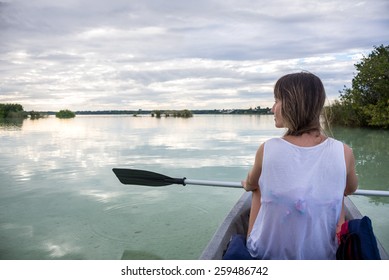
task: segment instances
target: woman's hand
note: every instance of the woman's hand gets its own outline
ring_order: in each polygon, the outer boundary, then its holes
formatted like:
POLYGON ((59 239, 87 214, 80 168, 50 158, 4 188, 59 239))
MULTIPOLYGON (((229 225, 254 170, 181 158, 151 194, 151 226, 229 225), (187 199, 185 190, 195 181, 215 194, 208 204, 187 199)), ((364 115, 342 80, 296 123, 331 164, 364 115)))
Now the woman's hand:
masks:
POLYGON ((249 185, 247 180, 243 180, 242 182, 241 180, 242 187, 247 191, 254 191, 258 189, 259 187, 258 185, 254 186, 249 185))

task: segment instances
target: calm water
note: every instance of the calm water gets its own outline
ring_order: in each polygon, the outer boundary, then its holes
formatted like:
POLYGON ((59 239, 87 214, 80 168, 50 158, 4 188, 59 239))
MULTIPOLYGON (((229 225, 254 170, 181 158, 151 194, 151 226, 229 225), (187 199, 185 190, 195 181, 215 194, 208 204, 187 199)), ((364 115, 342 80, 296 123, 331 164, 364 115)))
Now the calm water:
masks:
MULTIPOLYGON (((117 259, 124 258, 196 259, 236 200, 241 196, 243 190, 200 186, 179 186, 153 187, 122 185, 113 174, 112 167, 123 167, 149 170, 175 177, 186 177, 192 179, 236 181, 244 179, 252 163, 257 147, 268 138, 282 135, 283 130, 273 128, 273 116, 263 116, 197 115, 189 119, 139 117, 125 116, 79 116, 70 120, 60 120, 53 117, 37 120, 27 120, 17 123, 0 123, 0 259, 117 259)), ((355 129, 333 129, 334 136, 351 145, 356 155, 361 188, 389 190, 389 167, 388 131, 375 131, 355 129)), ((384 198, 353 197, 354 201, 361 210, 372 218, 375 232, 385 246, 389 247, 389 199, 384 198)))

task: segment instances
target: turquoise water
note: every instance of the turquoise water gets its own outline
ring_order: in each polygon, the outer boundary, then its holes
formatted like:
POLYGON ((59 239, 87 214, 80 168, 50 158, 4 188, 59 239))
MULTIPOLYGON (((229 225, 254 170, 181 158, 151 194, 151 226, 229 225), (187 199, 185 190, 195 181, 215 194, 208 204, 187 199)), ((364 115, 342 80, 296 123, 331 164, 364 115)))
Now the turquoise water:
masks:
MULTIPOLYGON (((268 138, 282 135, 283 130, 273 128, 273 116, 196 115, 191 119, 120 116, 81 116, 68 120, 60 120, 53 117, 37 120, 27 120, 17 123, 0 123, 1 152, 0 157, 0 259, 118 259, 122 258, 197 259, 219 224, 242 193, 241 189, 221 188, 202 186, 177 186, 153 187, 122 185, 113 174, 112 168, 118 167, 144 169, 161 173, 174 177, 186 177, 192 179, 239 181, 244 179, 253 161, 257 147, 268 138)), ((334 129, 334 135, 352 146, 356 155, 361 188, 389 190, 387 169, 389 165, 388 142, 388 132, 353 129, 334 129)), ((389 199, 384 198, 353 197, 354 201, 364 214, 372 218, 375 232, 385 246, 389 249, 389 199)))

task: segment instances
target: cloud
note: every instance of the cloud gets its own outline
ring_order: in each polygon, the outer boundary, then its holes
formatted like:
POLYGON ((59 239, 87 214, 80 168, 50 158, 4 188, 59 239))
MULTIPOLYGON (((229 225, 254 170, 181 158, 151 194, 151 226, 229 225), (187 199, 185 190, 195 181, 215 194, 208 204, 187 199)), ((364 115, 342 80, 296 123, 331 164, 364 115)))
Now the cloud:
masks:
POLYGON ((330 99, 336 98, 344 85, 349 86, 355 70, 354 65, 362 56, 369 54, 375 45, 388 44, 389 4, 386 0, 362 1, 285 1, 214 0, 184 1, 124 1, 81 0, 61 1, 40 0, 34 1, 9 0, 0 2, 0 34, 2 41, 0 48, 0 103, 9 102, 21 103, 26 110, 58 110, 65 107, 74 110, 187 108, 192 109, 245 108, 257 106, 271 106, 273 101, 272 86, 281 75, 291 72, 306 70, 319 75, 323 81, 330 99))

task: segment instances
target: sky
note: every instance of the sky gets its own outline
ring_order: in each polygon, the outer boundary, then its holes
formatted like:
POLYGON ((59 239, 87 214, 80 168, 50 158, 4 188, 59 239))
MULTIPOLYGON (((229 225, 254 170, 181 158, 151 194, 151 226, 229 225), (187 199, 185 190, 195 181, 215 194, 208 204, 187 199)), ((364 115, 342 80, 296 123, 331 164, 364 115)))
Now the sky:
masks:
POLYGON ((27 110, 39 111, 68 109, 76 111, 80 110, 239 109, 273 106, 273 88, 276 80, 287 73, 309 71, 319 76, 323 81, 329 101, 339 98, 339 92, 345 87, 351 87, 351 82, 356 73, 355 65, 377 46, 389 44, 389 0, 360 1, 356 0, 316 0, 310 1, 276 0, 272 1, 254 0, 70 0, 0 0, 0 103, 19 103, 27 110))

